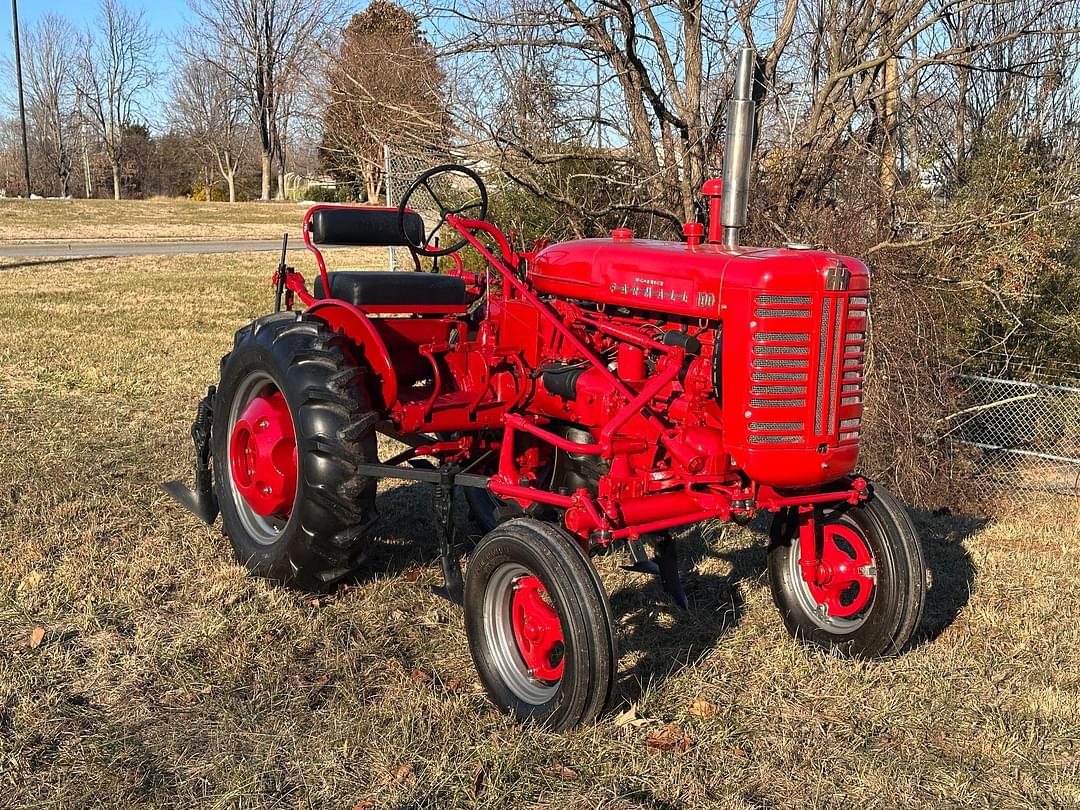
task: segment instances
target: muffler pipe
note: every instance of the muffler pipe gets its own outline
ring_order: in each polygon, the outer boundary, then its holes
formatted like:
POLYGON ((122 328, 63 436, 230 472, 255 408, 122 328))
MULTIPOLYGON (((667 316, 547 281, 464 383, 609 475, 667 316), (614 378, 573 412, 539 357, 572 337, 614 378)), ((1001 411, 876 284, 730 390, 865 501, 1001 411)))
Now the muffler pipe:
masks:
POLYGON ((725 151, 722 178, 721 220, 725 247, 731 249, 738 248, 740 231, 747 223, 747 209, 751 160, 754 137, 755 115, 755 102, 753 96, 756 68, 756 57, 752 48, 744 47, 739 50, 735 83, 733 95, 726 105, 726 130, 725 151))

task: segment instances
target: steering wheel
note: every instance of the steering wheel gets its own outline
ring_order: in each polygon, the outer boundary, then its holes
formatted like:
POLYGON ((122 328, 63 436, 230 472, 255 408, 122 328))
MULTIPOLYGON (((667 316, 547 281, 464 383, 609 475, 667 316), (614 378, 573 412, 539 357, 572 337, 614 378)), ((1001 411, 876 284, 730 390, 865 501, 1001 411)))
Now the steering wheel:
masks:
POLYGON ((444 256, 458 251, 468 243, 464 237, 449 247, 435 247, 434 242, 450 215, 465 215, 472 219, 485 219, 487 215, 488 195, 484 183, 476 172, 460 164, 444 164, 428 170, 415 179, 402 197, 398 206, 398 226, 405 242, 414 253, 430 257, 444 256), (420 244, 415 243, 405 224, 406 212, 411 209, 418 210, 438 210, 440 217, 434 228, 426 232, 426 224, 421 228, 420 244), (454 182, 454 175, 462 176, 475 187, 475 192, 465 184, 454 182))

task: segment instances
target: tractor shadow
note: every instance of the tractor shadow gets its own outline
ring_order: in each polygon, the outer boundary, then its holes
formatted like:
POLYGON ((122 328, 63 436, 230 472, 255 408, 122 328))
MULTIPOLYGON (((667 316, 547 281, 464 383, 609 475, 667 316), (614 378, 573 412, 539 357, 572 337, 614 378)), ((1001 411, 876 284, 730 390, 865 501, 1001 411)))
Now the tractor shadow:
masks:
MULTIPOLYGON (((439 542, 433 503, 435 485, 423 482, 409 482, 389 487, 376 495, 376 506, 380 516, 373 533, 366 558, 354 575, 344 580, 348 584, 361 584, 377 578, 391 578, 417 568, 432 567, 437 570, 439 563, 439 542)), ((455 493, 454 512, 458 546, 467 553, 479 538, 477 529, 468 518, 468 506, 460 490, 455 493)))
MULTIPOLYGON (((730 541, 718 543, 713 530, 695 528, 679 536, 680 566, 690 610, 678 609, 654 577, 641 577, 611 593, 609 598, 619 633, 620 651, 633 657, 634 664, 620 671, 619 690, 623 702, 634 702, 651 687, 692 665, 716 646, 724 634, 736 627, 747 611, 743 590, 746 586, 767 587, 767 555, 770 514, 757 517, 739 537, 744 546, 730 550, 730 541), (709 558, 727 562, 731 570, 726 576, 695 571, 698 563, 709 558)), ((987 525, 988 519, 966 514, 952 514, 946 509, 931 512, 908 507, 921 538, 929 585, 921 624, 909 643, 908 650, 933 642, 956 620, 968 602, 978 572, 964 543, 987 525)))
POLYGON ((694 663, 716 646, 723 635, 737 626, 745 614, 744 583, 762 579, 766 569, 766 547, 758 542, 739 549, 717 551, 709 531, 696 527, 678 535, 679 566, 690 609, 681 610, 664 591, 657 577, 642 575, 611 593, 609 599, 617 627, 621 655, 630 655, 634 663, 619 672, 619 694, 622 702, 635 702, 649 689, 694 663), (708 558, 725 561, 730 567, 730 572, 724 575, 697 571, 698 563, 708 558))
POLYGON ((988 518, 965 514, 953 514, 947 508, 931 511, 908 507, 920 535, 925 561, 929 574, 929 585, 922 621, 909 646, 915 648, 934 641, 954 622, 968 603, 978 573, 970 554, 963 543, 982 530, 989 522, 988 518))

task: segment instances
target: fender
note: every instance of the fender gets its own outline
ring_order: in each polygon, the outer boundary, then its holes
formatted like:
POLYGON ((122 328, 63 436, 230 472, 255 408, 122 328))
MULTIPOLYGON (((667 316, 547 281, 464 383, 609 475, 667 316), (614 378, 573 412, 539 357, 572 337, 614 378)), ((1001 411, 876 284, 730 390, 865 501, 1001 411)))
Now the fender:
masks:
POLYGON ((398 395, 398 381, 387 347, 368 317, 356 306, 337 299, 317 301, 307 308, 307 313, 321 319, 335 331, 343 334, 355 343, 361 356, 365 359, 378 379, 383 402, 387 410, 396 403, 398 395))

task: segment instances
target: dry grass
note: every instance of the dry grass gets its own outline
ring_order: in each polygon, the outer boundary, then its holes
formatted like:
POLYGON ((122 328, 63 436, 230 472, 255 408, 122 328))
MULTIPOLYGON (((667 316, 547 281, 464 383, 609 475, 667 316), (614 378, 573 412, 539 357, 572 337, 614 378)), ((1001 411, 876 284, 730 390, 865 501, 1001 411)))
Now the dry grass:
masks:
POLYGON ((690 613, 673 611, 654 584, 620 570, 614 558, 599 561, 620 624, 622 693, 642 722, 616 725, 612 717, 564 737, 516 726, 491 708, 474 677, 458 610, 429 594, 436 575, 429 489, 422 485, 387 485, 380 497, 383 537, 367 577, 321 601, 249 578, 232 562, 225 540, 165 500, 155 483, 188 473, 188 428, 192 410, 237 325, 267 309, 270 258, 239 256, 225 259, 103 260, 0 271, 11 293, 0 301, 0 544, 0 785, 7 806, 412 807, 652 808, 834 806, 1077 806, 1080 802, 1080 582, 1076 524, 1056 521, 1053 504, 1042 515, 1020 512, 987 527, 973 518, 920 515, 935 580, 917 648, 893 662, 870 664, 836 660, 801 648, 786 636, 767 593, 762 535, 730 526, 686 538, 690 613), (660 751, 646 746, 647 735, 671 721, 690 738, 688 751, 660 751))
POLYGON ((305 206, 295 203, 209 203, 184 200, 36 200, 0 199, 0 242, 114 240, 138 241, 204 239, 279 239, 284 231, 290 231, 290 238, 298 238, 305 206))

